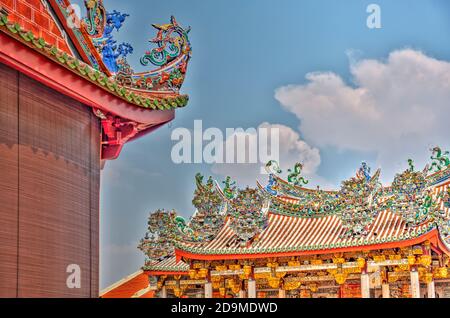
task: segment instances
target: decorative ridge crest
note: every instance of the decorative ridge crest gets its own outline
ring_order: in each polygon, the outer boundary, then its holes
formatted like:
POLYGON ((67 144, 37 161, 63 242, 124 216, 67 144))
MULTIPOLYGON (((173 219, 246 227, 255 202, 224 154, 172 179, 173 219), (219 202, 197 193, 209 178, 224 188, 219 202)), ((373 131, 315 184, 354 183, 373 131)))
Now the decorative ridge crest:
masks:
POLYGON ((82 21, 85 25, 86 30, 89 35, 94 38, 99 38, 103 36, 106 22, 106 11, 103 4, 103 0, 84 0, 85 6, 87 10, 87 17, 82 21))
POLYGON ((435 196, 434 189, 430 187, 427 181, 427 174, 429 170, 427 167, 421 172, 414 170, 413 161, 408 159, 409 168, 402 173, 396 175, 391 187, 390 197, 387 203, 390 210, 399 215, 404 219, 409 230, 413 230, 416 228, 428 223, 434 224, 439 230, 441 236, 446 237, 450 236, 450 219, 448 213, 444 210, 449 199, 448 190, 440 192, 435 196))
POLYGON ((340 218, 345 232, 341 235, 345 237, 360 237, 368 234, 369 227, 379 212, 379 195, 382 187, 379 181, 381 171, 379 168, 371 177, 370 169, 364 161, 354 177, 342 182, 341 190, 337 196, 336 209, 337 214, 340 218))
POLYGON ((152 24, 153 27, 158 30, 156 37, 150 40, 150 43, 154 43, 158 46, 150 51, 147 51, 141 59, 141 64, 145 66, 150 62, 154 65, 161 67, 168 64, 176 58, 183 54, 188 56, 191 52, 191 48, 188 36, 191 28, 183 29, 177 22, 174 16, 171 16, 170 23, 161 25, 157 24, 152 24))
POLYGON ((219 191, 216 183, 210 176, 205 184, 203 181, 203 176, 198 172, 195 177, 197 188, 194 193, 194 197, 192 203, 196 209, 195 214, 191 217, 189 225, 194 232, 194 234, 200 241, 207 241, 213 238, 223 226, 225 217, 223 212, 225 203, 222 195, 219 191))
POLYGON ((120 84, 141 93, 178 93, 184 81, 187 67, 192 51, 188 35, 190 27, 183 29, 172 15, 168 24, 151 24, 157 31, 157 36, 149 41, 157 46, 146 53, 140 59, 141 65, 146 66, 150 63, 158 67, 157 69, 136 73, 127 61, 127 56, 133 53, 133 47, 128 43, 117 44, 113 36, 113 30, 119 31, 128 16, 115 10, 108 12, 104 7, 102 0, 84 0, 88 13, 83 23, 86 30, 98 51, 102 55, 103 61, 116 79, 120 84))
POLYGON ((283 195, 290 196, 296 199, 301 199, 315 192, 320 192, 331 197, 336 195, 338 191, 323 190, 318 187, 314 189, 303 187, 310 182, 303 176, 301 174, 303 167, 302 163, 296 163, 293 169, 288 169, 287 181, 280 177, 283 171, 281 169, 277 161, 271 160, 266 164, 265 168, 269 176, 269 180, 268 184, 264 189, 273 196, 283 195))
POLYGON ((118 45, 112 34, 114 30, 119 31, 129 14, 123 14, 115 10, 111 12, 107 12, 103 4, 103 0, 85 0, 85 4, 87 11, 87 17, 83 19, 83 25, 87 33, 90 37, 97 51, 102 57, 104 63, 112 74, 115 74, 119 71, 123 64, 127 64, 126 59, 126 55, 133 53, 133 47, 128 43, 122 43, 118 45))
POLYGON ((155 94, 147 95, 123 86, 114 78, 109 77, 104 73, 98 70, 70 55, 60 50, 55 46, 48 43, 42 38, 37 37, 31 30, 26 30, 17 23, 10 22, 6 13, 0 13, 0 31, 2 31, 40 53, 73 72, 79 76, 95 84, 105 90, 126 101, 139 107, 155 110, 168 110, 186 106, 188 101, 188 95, 178 95, 158 96, 155 94))
POLYGON ((245 246, 267 227, 268 223, 267 215, 263 210, 264 202, 264 198, 260 193, 258 189, 252 189, 248 187, 243 190, 238 190, 236 197, 230 202, 229 212, 230 218, 229 226, 234 232, 241 246, 245 246))
MULTIPOLYGON (((423 171, 416 171, 413 160, 408 159, 408 168, 395 176, 391 186, 383 187, 380 182, 381 169, 378 169, 372 174, 369 166, 363 161, 353 177, 343 181, 339 191, 329 191, 305 189, 297 186, 297 198, 285 196, 284 189, 280 190, 280 183, 294 187, 294 185, 279 178, 276 174, 281 171, 275 162, 267 165, 270 172, 268 185, 264 186, 257 182, 257 188, 238 189, 229 176, 222 182, 223 190, 210 176, 205 182, 201 174, 196 175, 197 188, 194 195, 193 205, 198 209, 183 233, 193 233, 197 240, 191 240, 183 235, 176 236, 171 243, 178 248, 195 253, 209 247, 206 243, 214 240, 226 224, 234 233, 232 246, 239 246, 239 252, 251 253, 261 251, 252 247, 252 242, 258 241, 260 234, 266 229, 270 215, 277 214, 293 217, 324 218, 332 215, 338 218, 339 238, 344 240, 341 247, 373 244, 411 239, 437 229, 442 241, 450 246, 450 185, 430 186, 427 166, 423 171), (394 237, 375 238, 377 234, 371 233, 374 226, 374 220, 381 217, 396 220, 395 213, 404 221, 396 225, 399 231, 394 237), (210 222, 217 225, 213 232, 209 230, 204 221, 208 215, 216 217, 210 222), (211 233, 199 237, 197 233, 211 233)), ((285 247, 290 250, 300 250, 313 247, 285 247)), ((223 253, 225 249, 213 250, 206 253, 223 253)), ((332 245, 322 246, 328 248, 340 247, 332 245)))
POLYGON ((450 152, 448 151, 442 151, 442 149, 438 146, 437 146, 430 150, 432 153, 431 157, 432 161, 430 168, 429 166, 429 171, 440 171, 446 169, 450 166, 450 160, 449 156, 450 152))

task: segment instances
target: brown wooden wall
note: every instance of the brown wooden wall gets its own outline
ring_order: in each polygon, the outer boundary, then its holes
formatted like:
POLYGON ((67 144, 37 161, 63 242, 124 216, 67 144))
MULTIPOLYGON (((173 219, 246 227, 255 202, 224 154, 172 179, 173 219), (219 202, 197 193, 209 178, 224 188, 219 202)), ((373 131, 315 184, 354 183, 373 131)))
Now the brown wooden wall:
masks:
POLYGON ((99 194, 100 160, 100 124, 90 108, 60 94, 0 63, 0 297, 98 297, 99 194), (67 276, 66 269, 69 264, 78 264, 81 268, 81 289, 69 289, 66 284, 67 276))

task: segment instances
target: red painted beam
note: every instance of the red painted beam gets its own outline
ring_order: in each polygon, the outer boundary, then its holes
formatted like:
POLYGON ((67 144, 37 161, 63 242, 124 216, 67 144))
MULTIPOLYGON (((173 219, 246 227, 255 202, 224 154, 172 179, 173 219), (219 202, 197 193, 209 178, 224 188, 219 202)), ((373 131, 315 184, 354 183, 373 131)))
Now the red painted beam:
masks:
POLYGON ((333 253, 361 251, 368 251, 380 249, 395 248, 411 246, 422 243, 430 239, 431 244, 437 244, 440 249, 447 254, 450 252, 448 251, 440 240, 438 231, 435 229, 428 233, 416 238, 398 242, 393 242, 370 245, 349 247, 317 250, 304 251, 282 252, 251 254, 199 254, 193 253, 179 249, 175 249, 175 253, 177 262, 181 260, 182 256, 188 259, 203 260, 219 260, 242 259, 256 259, 287 256, 286 257, 309 255, 329 254, 333 253))
POLYGON ((149 276, 155 276, 172 275, 182 275, 186 276, 190 274, 186 271, 157 271, 147 270, 143 272, 149 276))

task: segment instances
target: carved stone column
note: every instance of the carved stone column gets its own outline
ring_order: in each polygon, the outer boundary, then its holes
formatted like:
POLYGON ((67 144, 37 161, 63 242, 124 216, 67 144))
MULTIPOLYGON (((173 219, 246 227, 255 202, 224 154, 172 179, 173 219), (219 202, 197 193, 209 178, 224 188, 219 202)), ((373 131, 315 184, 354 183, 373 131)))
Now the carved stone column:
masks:
POLYGON ((167 298, 167 290, 166 286, 162 286, 160 294, 161 296, 161 298, 167 298))
POLYGON ((389 283, 386 282, 382 284, 382 298, 390 298, 390 290, 389 283))
POLYGON ((433 279, 431 282, 427 284, 427 290, 428 298, 436 298, 435 285, 435 283, 433 279))
POLYGON ((280 288, 278 294, 278 298, 286 298, 286 290, 285 290, 282 288, 280 288))
POLYGON ((204 287, 205 291, 205 298, 213 298, 213 292, 212 283, 210 282, 206 282, 204 287))
POLYGON ((361 297, 364 298, 370 298, 370 289, 369 276, 367 272, 363 272, 361 275, 361 297))
POLYGON ((257 298, 256 293, 256 281, 253 279, 249 279, 248 282, 248 298, 257 298))
POLYGON ((420 289, 419 274, 416 268, 412 268, 410 272, 411 286, 411 297, 414 298, 420 298, 420 289))

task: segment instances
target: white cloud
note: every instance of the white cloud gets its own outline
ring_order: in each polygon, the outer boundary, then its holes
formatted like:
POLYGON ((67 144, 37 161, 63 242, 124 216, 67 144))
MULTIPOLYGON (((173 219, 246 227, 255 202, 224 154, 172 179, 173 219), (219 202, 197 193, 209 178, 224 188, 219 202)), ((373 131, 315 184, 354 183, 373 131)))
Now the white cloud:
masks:
POLYGON ((346 84, 340 76, 330 72, 311 73, 306 75, 307 83, 303 85, 289 85, 276 89, 275 97, 285 109, 296 115, 300 120, 300 131, 306 140, 320 147, 333 146, 342 149, 376 153, 378 165, 382 167, 384 176, 391 179, 394 171, 398 171, 400 163, 406 162, 407 158, 412 157, 420 167, 424 165, 429 157, 429 148, 435 145, 449 146, 450 124, 450 62, 435 59, 415 50, 405 49, 392 52, 386 61, 370 60, 353 61, 350 68, 353 86, 346 84))
MULTIPOLYGON (((315 174, 321 162, 319 150, 309 145, 301 139, 298 133, 291 128, 283 125, 264 122, 258 128, 265 128, 269 130, 275 128, 279 130, 279 163, 286 176, 287 169, 293 167, 296 162, 300 162, 304 164, 303 174, 313 181, 324 181, 315 174)), ((265 163, 241 164, 214 164, 211 169, 213 173, 223 176, 230 176, 239 183, 241 187, 248 185, 253 187, 258 179, 265 184, 267 177, 259 172, 265 163)), ((226 149, 226 144, 231 142, 231 136, 224 142, 224 149, 226 149)), ((237 134, 244 134, 249 137, 251 134, 247 132, 241 132, 237 134)))

